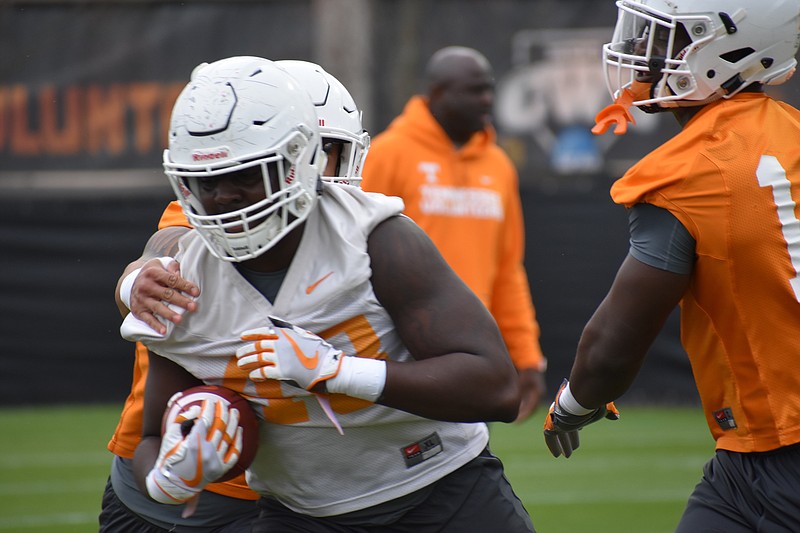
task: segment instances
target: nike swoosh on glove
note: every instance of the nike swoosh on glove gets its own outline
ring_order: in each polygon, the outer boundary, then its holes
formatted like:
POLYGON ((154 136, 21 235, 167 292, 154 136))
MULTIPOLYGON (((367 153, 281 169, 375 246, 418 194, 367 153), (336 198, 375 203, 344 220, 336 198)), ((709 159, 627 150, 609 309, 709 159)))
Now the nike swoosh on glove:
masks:
MULTIPOLYGON (((339 372, 344 355, 342 351, 335 348, 318 336, 278 318, 270 316, 273 327, 264 327, 246 331, 239 338, 249 343, 236 350, 237 367, 248 372, 248 378, 256 383, 271 379, 281 380, 309 391, 319 383, 335 377, 339 372)), ((339 433, 343 435, 343 430, 326 396, 321 393, 312 392, 326 415, 336 428, 339 433)))
POLYGON ((620 416, 615 404, 611 402, 584 415, 577 415, 570 413, 563 409, 559 402, 561 395, 569 380, 564 379, 554 401, 551 405, 544 424, 543 430, 545 442, 549 450, 554 457, 558 457, 563 454, 568 459, 580 445, 578 431, 586 426, 604 418, 611 420, 618 420, 620 416))
MULTIPOLYGON (((210 483, 220 478, 237 463, 242 447, 242 428, 238 426, 239 409, 227 407, 221 400, 205 399, 201 408, 190 409, 183 413, 181 421, 168 421, 156 463, 146 479, 148 494, 156 501, 168 504, 177 504, 185 502, 197 495, 210 483)), ((174 402, 180 392, 169 401, 174 402)))
POLYGON ((238 349, 236 353, 238 367, 248 372, 251 381, 260 382, 269 379, 284 380, 309 391, 316 385, 337 375, 341 365, 343 352, 335 348, 317 335, 275 317, 269 317, 274 326, 253 329, 243 332, 240 338, 248 343, 238 349))

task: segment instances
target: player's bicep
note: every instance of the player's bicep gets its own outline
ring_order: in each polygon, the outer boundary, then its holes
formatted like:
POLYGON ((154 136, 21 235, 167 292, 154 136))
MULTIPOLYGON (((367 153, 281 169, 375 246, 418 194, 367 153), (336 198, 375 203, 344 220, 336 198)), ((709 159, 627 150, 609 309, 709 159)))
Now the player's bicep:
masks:
POLYGON ((190 230, 189 228, 180 226, 162 228, 151 236, 144 248, 141 259, 145 260, 158 257, 174 257, 178 251, 180 238, 190 230))
POLYGON ((605 314, 615 326, 604 329, 608 332, 619 332, 621 346, 632 345, 641 347, 641 352, 645 351, 658 333, 669 315, 682 298, 690 283, 691 275, 671 272, 645 264, 629 254, 620 268, 609 292, 596 314, 605 314))
POLYGON ((494 353, 492 343, 502 342, 494 320, 480 301, 448 265, 427 235, 410 218, 399 216, 385 221, 374 230, 369 239, 369 251, 372 268, 372 285, 378 299, 390 315, 401 338, 416 359, 424 359, 450 353, 494 353))

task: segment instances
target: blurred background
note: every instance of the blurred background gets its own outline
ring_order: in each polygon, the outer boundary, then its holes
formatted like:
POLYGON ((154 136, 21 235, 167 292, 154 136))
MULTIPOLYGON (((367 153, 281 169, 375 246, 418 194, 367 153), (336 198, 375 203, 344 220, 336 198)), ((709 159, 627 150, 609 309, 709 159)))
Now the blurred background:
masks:
MULTIPOLYGON (((589 134, 595 113, 610 102, 600 67, 600 47, 611 35, 617 12, 612 0, 426 0, 96 1, 0 1, 0 406, 57 403, 122 403, 130 384, 134 348, 119 337, 120 319, 112 297, 116 281, 125 264, 138 256, 172 194, 160 168, 171 105, 197 64, 233 55, 254 55, 274 59, 303 59, 319 63, 346 84, 364 111, 364 124, 374 136, 384 129, 421 85, 424 65, 434 51, 446 45, 466 45, 482 51, 494 65, 497 84, 495 122, 500 141, 518 165, 527 234, 526 266, 542 332, 541 343, 550 363, 548 382, 551 393, 568 373, 582 327, 604 295, 627 249, 627 219, 624 209, 611 203, 608 188, 631 164, 678 129, 671 115, 647 116, 637 112, 637 126, 624 137, 589 134)), ((676 312, 655 345, 635 386, 627 393, 628 403, 695 404, 698 399, 678 336, 676 312)), ((779 95, 797 104, 800 88, 796 80, 779 95)))

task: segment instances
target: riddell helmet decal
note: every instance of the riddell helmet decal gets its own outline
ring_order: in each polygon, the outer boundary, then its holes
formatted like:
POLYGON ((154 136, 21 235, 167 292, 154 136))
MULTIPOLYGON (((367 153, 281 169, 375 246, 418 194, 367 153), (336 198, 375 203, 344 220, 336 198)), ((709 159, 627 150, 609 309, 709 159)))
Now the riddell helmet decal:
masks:
POLYGON ((230 150, 224 146, 219 148, 195 150, 192 153, 192 160, 195 162, 199 162, 219 160, 230 158, 230 150))

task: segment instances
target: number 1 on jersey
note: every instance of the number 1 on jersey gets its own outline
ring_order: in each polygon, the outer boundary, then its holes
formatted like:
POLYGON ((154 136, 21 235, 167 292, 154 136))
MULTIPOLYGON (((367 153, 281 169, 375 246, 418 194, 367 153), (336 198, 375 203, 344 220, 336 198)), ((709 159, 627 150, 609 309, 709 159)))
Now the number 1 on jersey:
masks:
POLYGON ((791 195, 791 183, 787 177, 785 170, 774 156, 762 155, 756 173, 760 187, 771 187, 774 200, 777 207, 777 212, 789 254, 791 263, 795 271, 795 277, 789 280, 795 294, 796 299, 800 302, 800 223, 795 214, 796 205, 791 195))

